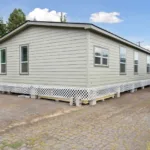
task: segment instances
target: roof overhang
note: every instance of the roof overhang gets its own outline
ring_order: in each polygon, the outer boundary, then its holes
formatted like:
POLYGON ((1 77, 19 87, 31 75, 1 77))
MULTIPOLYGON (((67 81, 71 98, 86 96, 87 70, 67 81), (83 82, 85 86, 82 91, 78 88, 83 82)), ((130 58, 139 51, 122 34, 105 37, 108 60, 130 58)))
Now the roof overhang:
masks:
POLYGON ((150 53, 150 51, 132 42, 125 39, 110 32, 100 28, 94 25, 92 25, 91 28, 92 30, 97 31, 97 32, 109 37, 120 42, 132 47, 145 52, 148 53, 150 53))
POLYGON ((99 27, 89 23, 68 23, 52 22, 36 21, 26 21, 26 22, 14 30, 7 34, 1 38, 0 39, 0 43, 1 43, 14 35, 18 33, 26 28, 30 26, 41 26, 54 27, 71 28, 75 28, 89 30, 102 34, 105 36, 106 36, 112 39, 120 42, 137 49, 145 52, 150 54, 150 51, 144 48, 139 46, 136 44, 112 33, 99 27))

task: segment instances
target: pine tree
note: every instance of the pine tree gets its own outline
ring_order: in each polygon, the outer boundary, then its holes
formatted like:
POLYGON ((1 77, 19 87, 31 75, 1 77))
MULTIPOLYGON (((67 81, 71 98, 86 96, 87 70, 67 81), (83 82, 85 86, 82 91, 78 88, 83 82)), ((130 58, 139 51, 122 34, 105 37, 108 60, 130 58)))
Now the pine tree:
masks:
POLYGON ((26 18, 24 12, 20 9, 14 9, 14 10, 10 15, 8 19, 8 27, 7 25, 8 31, 12 31, 13 30, 22 24, 26 21, 26 18))
POLYGON ((0 37, 1 37, 6 34, 6 25, 3 20, 3 18, 0 18, 0 37))

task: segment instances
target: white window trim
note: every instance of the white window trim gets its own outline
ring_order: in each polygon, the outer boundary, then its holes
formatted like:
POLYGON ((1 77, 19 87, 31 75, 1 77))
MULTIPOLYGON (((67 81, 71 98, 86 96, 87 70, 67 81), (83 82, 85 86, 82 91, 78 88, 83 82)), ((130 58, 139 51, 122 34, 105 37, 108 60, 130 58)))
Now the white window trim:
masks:
POLYGON ((105 67, 109 67, 109 50, 106 48, 105 48, 98 46, 94 46, 94 65, 97 66, 105 67), (102 56, 96 56, 95 53, 95 49, 96 47, 102 49, 102 51, 105 50, 108 52, 108 57, 102 56), (102 58, 100 60, 100 64, 96 64, 95 62, 95 58, 102 58), (105 65, 102 63, 103 59, 103 58, 107 59, 107 65, 105 65))
POLYGON ((26 44, 24 45, 20 45, 20 51, 19 49, 20 53, 20 59, 19 63, 20 75, 29 75, 29 46, 30 45, 26 44), (28 60, 28 61, 21 61, 22 55, 22 47, 23 47, 26 46, 27 47, 27 51, 28 55, 27 54, 28 60), (28 72, 22 72, 22 65, 23 63, 27 63, 28 65, 28 72))
POLYGON ((6 48, 0 48, 0 74, 2 75, 6 75, 7 74, 7 52, 6 48), (4 50, 5 50, 5 54, 6 56, 5 61, 6 59, 5 63, 1 63, 1 51, 4 50), (1 72, 1 65, 4 64, 6 65, 5 71, 6 69, 6 72, 4 73, 1 72))
POLYGON ((125 64, 125 72, 121 72, 121 70, 120 72, 121 68, 119 68, 120 70, 119 69, 120 75, 126 75, 127 66, 126 68, 127 64, 127 48, 123 46, 120 46, 119 49, 119 67, 120 65, 121 64, 125 64), (121 62, 120 60, 121 56, 120 58, 121 55, 120 50, 122 48, 124 48, 126 52, 125 55, 125 59, 126 61, 125 62, 121 62))
POLYGON ((135 67, 134 70, 134 74, 138 74, 139 73, 139 52, 135 51, 134 51, 134 67, 137 66, 137 72, 135 72, 135 67), (137 53, 138 55, 138 61, 137 59, 138 63, 136 65, 135 60, 136 60, 135 57, 135 53, 137 53))
POLYGON ((147 61, 146 70, 147 74, 150 74, 150 63, 148 63, 148 56, 150 59, 150 55, 147 55, 147 61), (148 64, 149 66, 149 73, 147 70, 148 64))

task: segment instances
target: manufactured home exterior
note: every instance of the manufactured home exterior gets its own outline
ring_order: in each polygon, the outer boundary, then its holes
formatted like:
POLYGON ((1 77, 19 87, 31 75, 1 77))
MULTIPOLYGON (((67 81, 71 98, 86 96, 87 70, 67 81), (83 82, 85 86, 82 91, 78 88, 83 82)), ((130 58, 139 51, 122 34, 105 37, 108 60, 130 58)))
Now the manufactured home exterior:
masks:
POLYGON ((5 91, 7 88, 7 91, 16 90, 17 86, 20 90, 23 86, 22 94, 25 90, 27 94, 31 94, 31 87, 35 86, 34 93, 37 96, 40 88, 43 92, 43 94, 49 95, 53 94, 56 96, 73 97, 78 95, 84 99, 93 99, 92 94, 99 96, 102 90, 102 95, 113 92, 120 92, 138 87, 143 87, 150 84, 150 72, 149 65, 150 57, 149 59, 150 51, 147 50, 135 44, 109 32, 91 24, 73 23, 38 22, 28 21, 13 31, 9 33, 0 39, 0 53, 1 57, 0 74, 0 78, 1 90, 5 91), (59 91, 52 92, 52 88, 59 89, 59 91), (96 92, 98 88, 99 92, 96 92), (63 92, 68 94, 62 94, 63 92))
POLYGON ((89 61, 88 67, 89 79, 89 87, 97 87, 101 85, 108 85, 118 83, 124 83, 133 81, 137 81, 141 80, 150 79, 150 75, 147 71, 147 58, 150 54, 137 49, 109 38, 105 37, 102 35, 90 32, 90 41, 88 61, 89 61), (100 48, 108 50, 108 55, 109 53, 108 60, 108 66, 104 66, 96 65, 94 63, 94 47, 100 47, 100 48), (126 54, 125 72, 123 73, 120 72, 120 49, 123 48, 126 50, 126 54), (134 73, 134 61, 135 53, 137 53, 138 57, 138 71, 134 73))

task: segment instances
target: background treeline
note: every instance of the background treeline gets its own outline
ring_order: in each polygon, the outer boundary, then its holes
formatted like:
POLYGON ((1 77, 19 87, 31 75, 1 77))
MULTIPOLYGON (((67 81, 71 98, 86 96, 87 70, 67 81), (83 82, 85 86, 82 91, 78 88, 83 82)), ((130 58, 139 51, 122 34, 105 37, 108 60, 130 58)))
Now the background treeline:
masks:
MULTIPOLYGON (((26 16, 24 12, 20 9, 14 9, 12 13, 9 15, 8 20, 9 21, 4 21, 2 16, 1 18, 0 16, 0 38, 9 32, 10 32, 22 24, 26 21, 26 16)), ((60 20, 60 22, 65 22, 67 21, 66 16, 63 15, 63 13, 61 13, 60 20)), ((37 19, 33 20, 36 21, 36 20, 37 19)))
POLYGON ((26 17, 24 12, 20 9, 14 9, 12 13, 10 15, 8 19, 8 21, 4 22, 3 18, 1 16, 0 19, 0 37, 2 37, 2 36, 16 28, 22 24, 26 21, 26 17))

